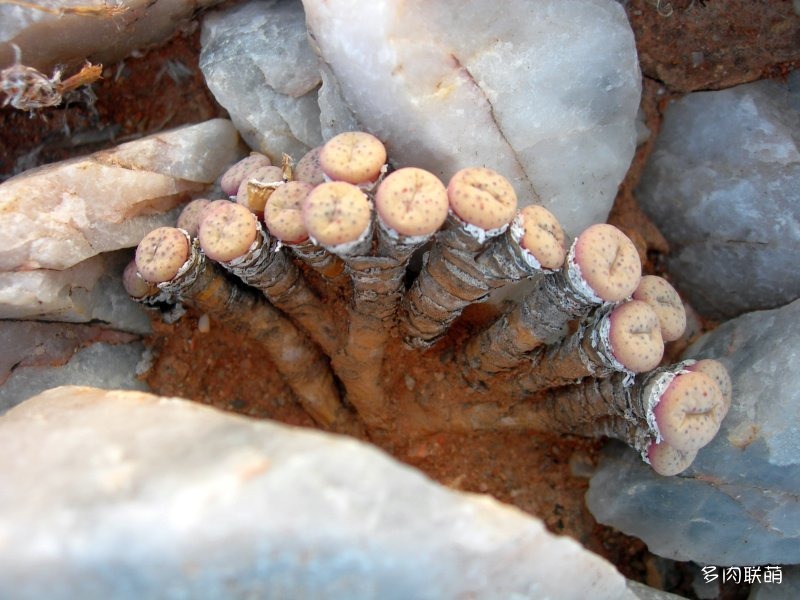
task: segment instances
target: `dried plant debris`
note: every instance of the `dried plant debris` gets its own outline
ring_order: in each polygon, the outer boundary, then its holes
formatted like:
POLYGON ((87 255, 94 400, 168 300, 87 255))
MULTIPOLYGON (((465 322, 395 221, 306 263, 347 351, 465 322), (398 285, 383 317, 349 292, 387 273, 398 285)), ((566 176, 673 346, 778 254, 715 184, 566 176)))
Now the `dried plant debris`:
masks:
MULTIPOLYGON (((12 66, 0 71, 0 89, 5 95, 2 106, 10 105, 18 110, 33 111, 58 106, 69 95, 85 86, 89 86, 101 77, 102 65, 94 65, 87 61, 78 72, 62 80, 63 71, 62 67, 58 67, 54 70, 53 75, 49 77, 36 69, 22 64, 19 48, 14 45, 16 57, 15 62, 12 66)), ((94 98, 90 94, 88 98, 94 98)))

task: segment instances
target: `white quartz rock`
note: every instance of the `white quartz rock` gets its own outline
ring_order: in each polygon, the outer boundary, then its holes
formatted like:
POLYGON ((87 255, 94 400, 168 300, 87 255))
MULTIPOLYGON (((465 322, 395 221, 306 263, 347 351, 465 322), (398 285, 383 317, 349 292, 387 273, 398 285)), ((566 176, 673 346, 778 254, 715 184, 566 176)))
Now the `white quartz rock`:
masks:
MULTIPOLYGON (((141 305, 130 299, 121 282, 121 273, 132 256, 130 251, 121 251, 93 256, 65 270, 38 269, 27 271, 0 272, 0 319, 26 319, 47 321, 82 322, 103 322, 117 329, 142 333, 150 332, 150 320, 141 305)), ((177 216, 174 211, 169 214, 171 222, 177 216)), ((154 220, 154 227, 161 224, 159 220, 154 220)))
POLYGON ((101 252, 135 246, 152 228, 169 223, 167 211, 188 198, 190 193, 202 190, 213 183, 222 170, 239 156, 238 134, 229 120, 215 119, 203 123, 174 129, 87 156, 48 165, 22 173, 0 185, 0 271, 69 268, 101 252))
POLYGON ((238 130, 250 147, 271 157, 274 164, 280 164, 283 152, 298 159, 308 150, 322 142, 317 94, 321 79, 317 58, 308 43, 302 6, 299 2, 283 2, 256 0, 209 14, 203 21, 200 66, 208 86, 219 103, 227 109, 238 130))
POLYGON ((624 579, 611 565, 570 539, 549 534, 539 520, 489 498, 448 490, 370 446, 351 439, 231 415, 191 402, 136 393, 70 387, 51 390, 20 404, 0 418, 0 564, 0 597, 61 599, 66 598, 307 598, 388 599, 488 598, 633 599, 624 579))
MULTIPOLYGON (((523 205, 539 202, 555 213, 568 233, 574 235, 593 222, 604 221, 632 158, 636 141, 636 119, 641 87, 634 38, 621 5, 611 0, 508 0, 469 0, 455 4, 416 0, 400 3, 384 0, 303 0, 311 37, 340 87, 341 97, 363 127, 386 142, 389 155, 400 165, 428 168, 446 181, 458 168, 487 165, 511 179, 523 205)), ((326 109, 337 94, 327 94, 322 116, 323 124, 330 121, 326 109)))
POLYGON ((0 3, 0 69, 10 66, 15 61, 13 43, 20 49, 22 64, 36 68, 48 75, 57 64, 78 65, 86 59, 107 63, 123 59, 135 50, 165 41, 175 33, 178 28, 189 23, 198 10, 217 4, 220 0, 115 0, 61 0, 57 2, 0 3), (47 11, 33 6, 40 6, 56 10, 47 11))

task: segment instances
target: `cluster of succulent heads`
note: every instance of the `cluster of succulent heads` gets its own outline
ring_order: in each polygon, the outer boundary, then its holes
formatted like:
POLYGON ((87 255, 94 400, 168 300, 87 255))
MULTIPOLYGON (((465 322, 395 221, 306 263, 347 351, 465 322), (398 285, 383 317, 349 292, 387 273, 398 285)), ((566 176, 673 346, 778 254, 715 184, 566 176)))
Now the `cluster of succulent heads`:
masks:
MULTIPOLYGON (((731 382, 723 365, 712 358, 663 366, 664 344, 682 337, 687 322, 683 303, 674 288, 662 277, 643 275, 640 257, 630 238, 608 223, 590 226, 570 243, 554 215, 540 205, 519 207, 513 186, 504 176, 484 166, 459 170, 446 185, 435 174, 416 167, 390 168, 384 143, 366 132, 345 132, 307 153, 296 164, 286 156, 278 167, 264 154, 253 153, 228 169, 219 181, 225 200, 196 199, 187 204, 174 228, 158 228, 143 239, 123 279, 131 296, 141 300, 164 297, 175 281, 190 271, 191 257, 199 253, 258 288, 331 358, 333 376, 352 339, 338 339, 320 329, 324 310, 308 323, 292 314, 292 303, 274 291, 282 273, 302 262, 330 278, 351 277, 351 317, 365 319, 372 327, 400 335, 409 349, 425 349, 435 344, 467 305, 485 300, 493 290, 521 280, 534 280, 533 290, 456 351, 466 385, 474 386, 522 397, 545 388, 555 389, 564 431, 617 436, 636 448, 659 474, 670 475, 683 471, 717 432, 731 402, 731 382), (604 409, 587 409, 571 423, 564 423, 571 397, 581 396, 583 402, 603 392, 604 409), (407 273, 411 255, 425 252, 420 272, 407 273), (608 379, 608 392, 591 391, 599 379, 608 379), (279 270, 263 289, 263 269, 279 270)), ((343 383, 350 404, 360 410, 357 387, 343 383)), ((534 406, 531 426, 555 421, 534 406)), ((364 364, 365 375, 384 366, 364 364)))

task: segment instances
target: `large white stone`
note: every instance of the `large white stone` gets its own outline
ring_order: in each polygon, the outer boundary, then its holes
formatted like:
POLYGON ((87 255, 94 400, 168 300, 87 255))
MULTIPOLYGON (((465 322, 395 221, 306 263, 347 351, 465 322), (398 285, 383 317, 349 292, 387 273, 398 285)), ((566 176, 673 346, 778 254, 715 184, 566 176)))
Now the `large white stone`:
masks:
POLYGON ((66 269, 102 252, 135 246, 152 228, 169 223, 168 210, 214 182, 223 169, 239 156, 238 134, 229 120, 215 119, 203 123, 174 129, 87 156, 48 165, 22 173, 0 185, 0 272, 39 269, 66 269))
MULTIPOLYGON (((352 113, 359 124, 385 141, 390 155, 399 165, 428 168, 446 181, 456 170, 468 166, 490 166, 511 179, 523 205, 538 202, 552 210, 572 236, 589 224, 605 220, 635 150, 635 123, 640 94, 640 77, 633 35, 621 5, 611 0, 507 0, 471 0, 455 3, 414 0, 400 3, 387 0, 304 0, 307 22, 315 46, 338 84, 340 92, 323 90, 323 125, 338 120, 330 115, 352 113)), ((352 120, 341 119, 343 127, 352 127, 352 120)))
POLYGON ((0 419, 0 598, 69 598, 302 598, 391 599, 488 598, 631 599, 624 578, 607 562, 585 550, 573 540, 548 534, 540 521, 492 499, 448 490, 369 446, 355 440, 247 419, 186 401, 130 392, 105 392, 88 388, 56 388, 21 404, 0 419))

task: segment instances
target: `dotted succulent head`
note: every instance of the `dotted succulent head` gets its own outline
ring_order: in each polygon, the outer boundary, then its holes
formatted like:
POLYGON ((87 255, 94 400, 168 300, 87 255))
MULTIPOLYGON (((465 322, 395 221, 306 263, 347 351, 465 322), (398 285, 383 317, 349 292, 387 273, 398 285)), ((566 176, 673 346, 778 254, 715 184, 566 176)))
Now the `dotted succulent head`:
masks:
POLYGON ((374 136, 365 132, 344 132, 332 138, 324 144, 319 154, 319 162, 323 171, 331 180, 357 184, 371 183, 377 180, 387 160, 386 150, 382 142, 374 136))
POLYGON ((665 442, 679 450, 687 451, 698 450, 710 442, 716 434, 725 415, 725 401, 719 388, 712 378, 704 373, 696 371, 677 374, 667 388, 661 395, 653 410, 659 430, 665 442))
POLYGON ((397 170, 384 179, 378 188, 375 197, 375 207, 377 215, 386 226, 405 236, 423 236, 432 234, 442 226, 448 214, 448 199, 446 187, 435 175, 422 169, 409 167, 397 170))
POLYGON ((551 212, 539 205, 530 205, 519 210, 524 232, 519 244, 533 255, 545 269, 556 269, 562 266, 566 255, 566 236, 559 222, 551 212))
POLYGON ((274 190, 275 186, 283 183, 283 171, 280 167, 274 166, 264 166, 253 171, 241 182, 236 194, 236 202, 242 205, 252 212, 260 214, 264 212, 264 207, 269 197, 274 190))
POLYGON ((695 363, 686 367, 690 371, 695 371, 704 373, 713 379, 717 385, 722 395, 724 403, 724 412, 723 417, 727 414, 732 402, 733 394, 732 381, 727 369, 720 361, 713 359, 701 359, 695 363))
POLYGON ((647 447, 647 457, 653 470, 657 473, 664 476, 673 476, 682 472, 690 466, 694 460, 697 454, 697 450, 680 450, 673 447, 662 440, 663 441, 657 443, 653 442, 647 447))
POLYGON ((195 199, 188 203, 183 209, 177 219, 177 227, 183 229, 193 237, 197 236, 199 225, 205 209, 211 202, 209 199, 195 199))
POLYGON ((169 227, 161 227, 150 232, 142 239, 136 250, 135 261, 138 272, 145 281, 156 284, 172 280, 190 256, 190 243, 185 232, 181 229, 169 227))
POLYGON ((158 288, 153 284, 144 280, 140 275, 137 268, 135 260, 131 260, 123 271, 122 281, 124 288, 129 295, 135 299, 141 299, 151 295, 158 291, 158 288))
POLYGON ((370 225, 372 212, 370 200, 357 186, 344 182, 330 182, 316 186, 306 198, 303 207, 303 221, 308 233, 318 244, 329 247, 356 241, 366 232, 370 225))
POLYGON ((644 302, 633 300, 619 305, 612 310, 608 317, 610 326, 609 331, 609 344, 616 359, 627 369, 635 373, 640 373, 654 369, 660 362, 663 356, 664 346, 660 331, 659 321, 655 313, 650 306, 644 302))
POLYGON ((265 206, 264 213, 264 221, 268 231, 277 239, 289 243, 298 243, 308 239, 308 233, 304 224, 302 211, 303 203, 313 188, 311 184, 300 181, 290 181, 279 187, 272 193, 265 206))
POLYGON ((319 146, 309 151, 299 160, 294 169, 293 176, 296 181, 301 181, 309 184, 315 186, 325 182, 325 175, 320 164, 320 153, 323 146, 319 146))
POLYGON ((253 152, 248 156, 239 161, 229 168, 223 175, 220 181, 222 192, 228 196, 232 196, 236 195, 242 182, 254 171, 262 167, 270 166, 272 163, 268 157, 259 153, 253 152))
POLYGON ((633 243, 627 236, 614 226, 606 224, 596 224, 583 231, 574 242, 574 260, 587 284, 604 302, 617 302, 629 297, 638 286, 641 276, 641 261, 633 243))
POLYGON ((517 208, 517 197, 512 185, 505 177, 488 168, 475 167, 463 169, 455 174, 450 180, 447 187, 449 205, 454 214, 467 223, 488 231, 497 229, 509 224, 514 218, 517 208))
POLYGON ((661 277, 650 275, 642 277, 638 286, 632 295, 634 299, 643 301, 650 305, 658 317, 662 335, 665 341, 674 341, 681 337, 685 330, 687 321, 685 308, 677 292, 671 284, 661 277))
POLYGON ((213 260, 221 262, 228 262, 245 254, 256 239, 257 231, 257 219, 248 209, 241 205, 224 200, 218 200, 210 204, 204 211, 204 217, 199 228, 198 239, 205 255, 213 260))

